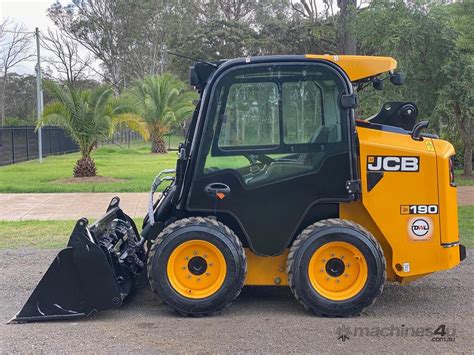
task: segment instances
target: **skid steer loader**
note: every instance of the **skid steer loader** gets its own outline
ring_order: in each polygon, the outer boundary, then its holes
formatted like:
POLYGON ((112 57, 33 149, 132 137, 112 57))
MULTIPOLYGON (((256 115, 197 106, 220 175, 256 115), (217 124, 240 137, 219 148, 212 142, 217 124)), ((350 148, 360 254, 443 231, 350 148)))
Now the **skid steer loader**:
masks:
POLYGON ((268 285, 289 286, 298 301, 307 309, 320 316, 355 316, 374 302, 387 280, 404 284, 434 272, 453 268, 466 257, 466 248, 459 243, 456 192, 453 169, 454 148, 451 144, 423 131, 429 124, 425 121, 416 123, 417 107, 411 102, 387 102, 378 114, 363 120, 355 117, 358 90, 369 85, 381 90, 385 78, 397 86, 403 82, 403 74, 395 72, 396 60, 386 57, 311 55, 250 57, 216 62, 198 62, 190 69, 190 83, 201 93, 185 142, 180 146, 175 170, 162 171, 152 183, 148 213, 140 233, 131 218, 120 209, 119 198, 112 199, 105 215, 91 226, 85 218, 78 220, 67 246, 58 255, 13 322, 82 318, 102 309, 117 308, 144 277, 158 297, 182 315, 203 316, 222 311, 235 300, 244 285, 268 285), (154 192, 167 180, 168 185, 155 203, 154 192))

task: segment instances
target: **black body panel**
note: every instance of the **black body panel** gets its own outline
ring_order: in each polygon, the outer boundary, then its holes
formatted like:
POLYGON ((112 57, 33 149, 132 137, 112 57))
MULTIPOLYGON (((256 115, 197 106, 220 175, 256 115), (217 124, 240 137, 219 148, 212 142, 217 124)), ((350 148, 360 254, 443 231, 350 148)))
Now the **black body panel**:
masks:
POLYGON ((347 154, 339 154, 330 157, 323 163, 320 170, 314 173, 277 182, 251 189, 244 188, 240 177, 232 170, 223 170, 202 177, 194 182, 193 191, 193 197, 190 201, 188 209, 191 212, 201 212, 206 211, 212 214, 216 211, 227 213, 233 216, 240 224, 246 235, 247 241, 250 247, 255 253, 263 255, 279 255, 289 246, 307 213, 312 206, 319 203, 344 201, 348 201, 348 194, 345 188, 345 184, 350 173, 347 154), (209 197, 205 191, 205 187, 210 183, 218 181, 230 187, 232 193, 221 200, 209 197), (215 209, 209 207, 215 205, 215 209))
POLYGON ((374 123, 397 127, 399 127, 408 131, 412 130, 415 124, 418 113, 418 109, 414 103, 406 102, 386 102, 382 107, 380 111, 376 115, 371 117, 367 119, 370 123, 374 123))

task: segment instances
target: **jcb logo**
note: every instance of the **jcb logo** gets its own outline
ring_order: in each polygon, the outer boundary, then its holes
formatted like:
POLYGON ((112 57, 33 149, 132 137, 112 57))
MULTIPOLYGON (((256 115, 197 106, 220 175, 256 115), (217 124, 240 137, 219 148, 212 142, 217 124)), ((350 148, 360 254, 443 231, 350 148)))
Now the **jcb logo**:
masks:
POLYGON ((367 169, 370 171, 376 171, 399 172, 415 172, 419 171, 419 157, 393 156, 368 156, 367 161, 367 169))

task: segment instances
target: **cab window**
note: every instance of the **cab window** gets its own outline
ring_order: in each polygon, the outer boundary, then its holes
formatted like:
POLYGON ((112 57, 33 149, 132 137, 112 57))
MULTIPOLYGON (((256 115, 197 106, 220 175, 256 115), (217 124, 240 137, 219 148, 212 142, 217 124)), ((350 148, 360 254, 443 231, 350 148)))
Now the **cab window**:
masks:
POLYGON ((211 99, 209 119, 206 130, 201 170, 204 175, 229 168, 239 175, 245 185, 249 187, 256 186, 317 171, 328 156, 348 151, 347 124, 347 113, 340 107, 340 97, 345 91, 343 82, 336 72, 324 65, 268 65, 236 69, 225 75, 218 83, 211 99))

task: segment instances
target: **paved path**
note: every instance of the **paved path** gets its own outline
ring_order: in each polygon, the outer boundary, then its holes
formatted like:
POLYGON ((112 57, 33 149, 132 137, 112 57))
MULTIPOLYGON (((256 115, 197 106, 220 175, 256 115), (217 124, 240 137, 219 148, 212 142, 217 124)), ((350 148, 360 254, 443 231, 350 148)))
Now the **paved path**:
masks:
POLYGON ((457 188, 458 192, 458 204, 461 206, 474 205, 474 186, 461 186, 457 188))
POLYGON ((120 204, 124 211, 132 217, 144 217, 146 213, 148 204, 148 193, 51 193, 29 194, 0 194, 0 220, 8 220, 12 221, 25 220, 65 220, 70 219, 74 220, 82 217, 97 218, 104 214, 109 203, 114 196, 119 196, 121 200, 120 204))
MULTIPOLYGON (((142 217, 146 214, 148 201, 148 193, 44 193, 40 194, 0 194, 0 220, 8 220, 12 221, 25 220, 46 220, 77 219, 81 217, 97 218, 103 215, 108 204, 113 197, 117 195, 121 200, 121 205, 125 212, 132 217, 142 217)), ((463 186, 458 188, 458 202, 460 206, 470 205, 474 205, 474 186, 463 186)))

